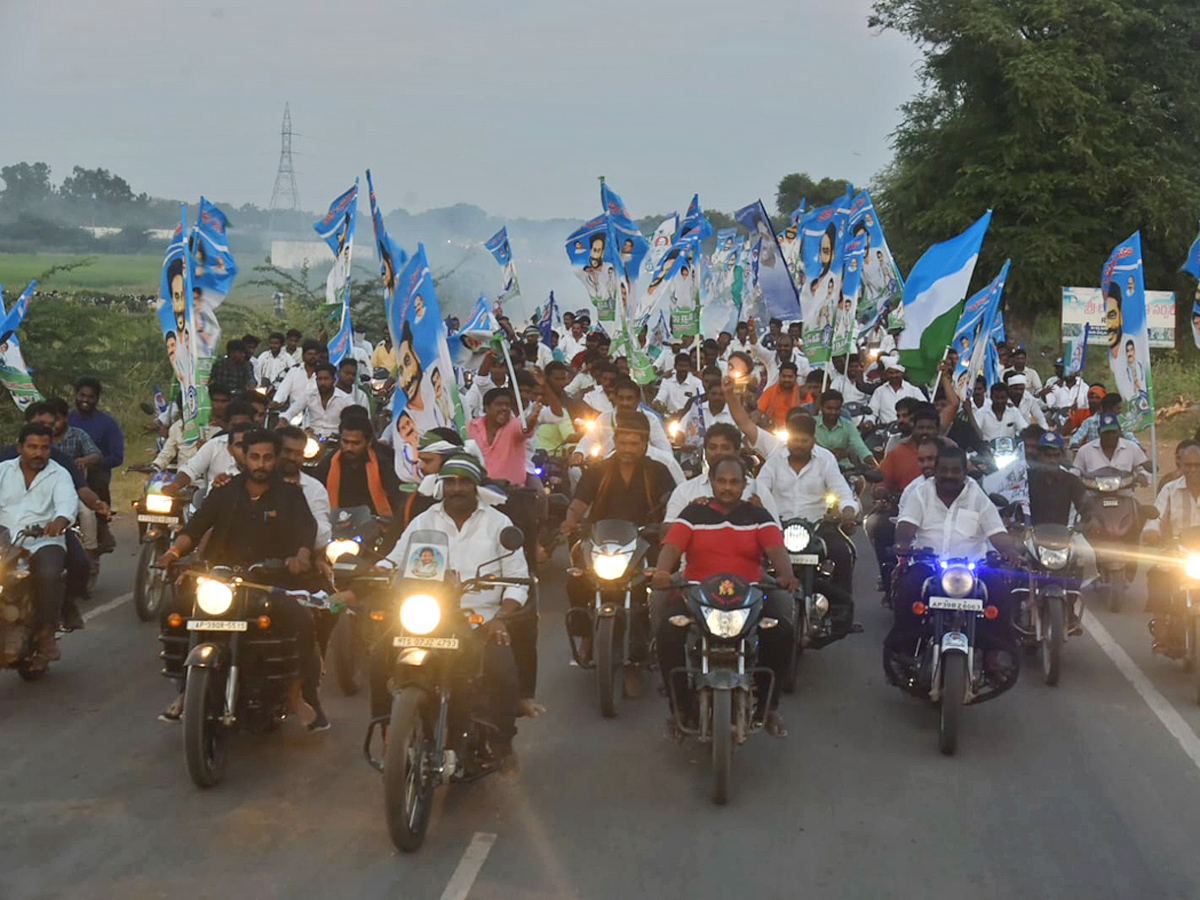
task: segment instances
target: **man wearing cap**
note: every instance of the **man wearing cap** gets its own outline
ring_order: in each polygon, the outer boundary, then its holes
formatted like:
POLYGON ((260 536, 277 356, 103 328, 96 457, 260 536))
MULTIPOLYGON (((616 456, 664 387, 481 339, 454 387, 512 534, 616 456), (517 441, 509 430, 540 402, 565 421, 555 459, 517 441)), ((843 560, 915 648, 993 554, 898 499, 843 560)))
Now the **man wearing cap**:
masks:
POLYGON ((1030 388, 1030 382, 1026 374, 1018 373, 1014 370, 1010 370, 1003 378, 1009 389, 1009 398, 1012 404, 1028 422, 1038 425, 1044 432, 1051 430, 1039 403, 1030 388))
MULTIPOLYGON (((1122 411, 1123 400, 1119 393, 1114 392, 1102 396, 1099 402, 1099 408, 1097 412, 1084 421, 1082 425, 1072 434, 1068 447, 1075 449, 1097 439, 1099 435, 1098 427, 1101 415, 1107 412, 1119 417, 1122 411)), ((1122 429, 1122 435, 1125 439, 1138 443, 1135 435, 1126 429, 1122 429)))
POLYGON ((1013 406, 1009 404, 1009 393, 1007 385, 1003 381, 998 381, 991 386, 990 393, 991 403, 983 408, 972 412, 976 426, 982 439, 989 442, 1001 438, 1016 438, 1029 424, 1025 417, 1013 406))
POLYGON ((1085 479, 1100 469, 1112 468, 1124 473, 1134 473, 1147 468, 1149 464, 1147 456, 1138 444, 1121 436, 1122 429, 1118 417, 1110 412, 1101 414, 1097 428, 1098 438, 1080 448, 1075 458, 1075 466, 1085 479))
POLYGON ((543 369, 554 360, 553 352, 550 347, 541 342, 542 335, 539 328, 531 325, 523 333, 523 345, 526 358, 529 363, 543 369))
POLYGON ((1065 369, 1063 357, 1059 357, 1053 362, 1054 374, 1045 380, 1042 389, 1036 392, 1040 399, 1046 400, 1054 389, 1063 382, 1065 369))
MULTIPOLYGON (((415 532, 423 530, 439 531, 449 538, 447 568, 463 580, 475 577, 482 565, 482 574, 515 579, 530 577, 524 554, 508 552, 500 545, 500 532, 513 523, 508 517, 491 506, 480 503, 478 492, 484 473, 477 459, 467 453, 454 453, 442 460, 437 476, 443 499, 412 519, 388 557, 402 572, 406 563, 410 540, 415 532)), ((512 748, 518 705, 518 673, 506 619, 524 606, 529 598, 527 586, 497 586, 462 595, 461 608, 481 615, 485 620, 477 632, 486 642, 482 649, 483 683, 492 720, 498 732, 494 753, 511 772, 516 769, 516 758, 512 748)), ((389 699, 384 685, 384 697, 372 697, 372 716, 386 716, 389 699)))
POLYGON ((1090 390, 1085 382, 1078 377, 1078 373, 1072 370, 1067 372, 1062 380, 1047 396, 1046 403, 1048 407, 1071 410, 1070 415, 1071 429, 1077 427, 1088 415, 1089 404, 1094 397, 1096 404, 1104 394, 1104 389, 1100 387, 1090 390))
POLYGON ((904 397, 911 397, 922 402, 927 399, 919 388, 905 380, 905 367, 901 365, 898 358, 893 356, 880 360, 885 372, 885 382, 876 389, 871 398, 870 405, 878 425, 888 425, 896 420, 896 402, 904 397))
MULTIPOLYGON (((1078 475, 1065 467, 1066 458, 1063 437, 1055 432, 1048 431, 1040 436, 1036 452, 1028 458, 1030 517, 1032 525, 1053 524, 1070 525, 1072 506, 1077 516, 1082 513, 1086 492, 1078 475)), ((1098 577, 1095 552, 1082 533, 1077 530, 1072 537, 1072 548, 1083 572, 1082 585, 1086 586, 1098 577)))

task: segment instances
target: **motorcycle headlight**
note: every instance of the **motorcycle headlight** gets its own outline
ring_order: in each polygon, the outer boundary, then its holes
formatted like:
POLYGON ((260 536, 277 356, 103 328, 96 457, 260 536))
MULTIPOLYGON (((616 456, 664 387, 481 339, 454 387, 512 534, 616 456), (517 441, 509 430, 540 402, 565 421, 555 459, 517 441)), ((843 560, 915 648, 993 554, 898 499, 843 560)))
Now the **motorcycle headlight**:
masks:
POLYGON ((173 498, 162 494, 147 494, 145 497, 145 506, 148 513, 157 514, 170 514, 173 508, 173 498))
POLYGON ((1189 579, 1200 580, 1200 553, 1190 553, 1185 560, 1185 574, 1189 579))
POLYGON ((632 557, 632 553, 628 551, 605 552, 593 549, 592 558, 593 571, 600 579, 611 581, 618 579, 624 575, 632 557))
POLYGON ((337 539, 329 542, 326 547, 326 555, 327 559, 331 564, 337 562, 338 559, 344 555, 356 556, 360 554, 361 548, 358 542, 350 539, 337 539))
POLYGON ((426 594, 412 594, 403 601, 400 608, 400 619, 402 627, 407 631, 416 635, 428 634, 436 628, 440 621, 440 607, 436 599, 426 594))
POLYGON ((740 634, 748 619, 750 610, 746 609, 726 610, 704 607, 705 624, 710 633, 721 638, 733 638, 740 634))
POLYGON ((806 549, 810 541, 811 536, 808 530, 805 526, 798 524, 790 524, 784 530, 784 537, 785 549, 790 553, 801 553, 806 549))
MULTIPOLYGON (((1052 570, 1057 570, 1066 566, 1069 558, 1069 548, 1053 549, 1045 547, 1038 547, 1038 556, 1041 564, 1046 568, 1052 570)), ((1200 562, 1200 556, 1197 561, 1200 562)))
POLYGON ((384 379, 371 379, 370 386, 373 392, 378 392, 382 391, 386 383, 384 379))
POLYGON ((1095 479, 1096 487, 1099 492, 1114 492, 1120 490, 1121 484, 1121 478, 1118 476, 1103 476, 1095 479))
POLYGON ((211 616, 220 616, 228 612, 232 605, 233 599, 233 591, 231 587, 223 582, 210 579, 198 579, 196 589, 196 603, 205 614, 211 616))
POLYGON ((973 573, 966 566, 956 565, 946 569, 941 576, 941 586, 947 597, 958 598, 966 597, 973 589, 975 582, 973 573))
POLYGON ((780 441, 786 443, 788 439, 788 432, 786 428, 781 428, 774 431, 774 436, 780 441))
POLYGON ((313 459, 319 454, 321 447, 321 443, 311 436, 307 438, 303 452, 304 459, 309 460, 313 459))
POLYGON ((829 599, 824 595, 816 592, 811 599, 811 609, 814 615, 823 618, 829 613, 829 599))

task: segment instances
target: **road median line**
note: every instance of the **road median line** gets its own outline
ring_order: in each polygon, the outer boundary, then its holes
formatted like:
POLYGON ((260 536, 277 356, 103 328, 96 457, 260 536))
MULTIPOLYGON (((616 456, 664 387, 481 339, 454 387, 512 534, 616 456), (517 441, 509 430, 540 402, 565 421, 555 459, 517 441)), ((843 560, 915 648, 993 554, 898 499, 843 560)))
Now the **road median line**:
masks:
POLYGON ((132 600, 132 592, 128 592, 98 607, 83 614, 83 621, 86 623, 103 614, 119 607, 132 600))

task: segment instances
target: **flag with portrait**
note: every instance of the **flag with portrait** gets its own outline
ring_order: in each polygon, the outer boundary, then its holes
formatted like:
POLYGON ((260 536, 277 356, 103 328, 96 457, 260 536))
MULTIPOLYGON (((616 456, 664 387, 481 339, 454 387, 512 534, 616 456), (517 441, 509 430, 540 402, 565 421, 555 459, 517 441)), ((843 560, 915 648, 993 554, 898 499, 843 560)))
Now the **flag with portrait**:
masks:
POLYGON ((995 373, 989 374, 986 364, 989 352, 995 353, 994 345, 990 338, 996 317, 1000 315, 1000 305, 1011 261, 1006 260, 1000 272, 992 282, 966 300, 954 334, 951 347, 959 354, 952 378, 959 396, 965 398, 971 393, 976 379, 981 373, 987 378, 989 386, 995 379, 995 373))
POLYGON ((831 357, 846 356, 853 352, 857 309, 861 298, 863 262, 866 246, 865 236, 860 235, 847 241, 843 255, 843 274, 840 294, 833 319, 832 334, 829 352, 831 357))
POLYGON ((756 256, 754 267, 756 274, 756 285, 769 316, 791 321, 801 317, 801 304, 797 289, 788 271, 772 223, 760 199, 735 212, 733 217, 749 231, 756 256))
MULTIPOLYGON (((11 309, 4 313, 0 328, 0 382, 9 392, 18 409, 24 411, 30 404, 44 399, 34 385, 22 353, 16 332, 25 317, 37 283, 34 279, 18 298, 11 309)), ((2 290, 0 290, 0 311, 3 311, 2 290)))
POLYGON ((1115 248, 1102 269, 1101 294, 1104 305, 1108 360, 1118 389, 1126 404, 1122 418, 1125 429, 1135 432, 1153 424, 1153 391, 1148 339, 1147 312, 1140 232, 1136 232, 1115 248))
POLYGON ((858 321, 864 323, 875 318, 880 308, 885 304, 892 310, 901 310, 904 282, 885 237, 880 219, 867 190, 862 190, 855 195, 850 207, 849 220, 850 234, 855 237, 865 235, 862 296, 859 304, 858 321))
POLYGON ((163 334, 167 356, 180 387, 185 442, 191 444, 200 439, 201 414, 208 412, 207 392, 202 382, 197 380, 197 358, 193 288, 192 254, 188 252, 186 205, 180 203, 180 223, 176 228, 166 251, 160 275, 159 299, 156 304, 156 312, 163 334))
POLYGON ((326 301, 329 308, 337 310, 339 321, 338 331, 329 343, 329 361, 336 366, 351 352, 352 331, 350 301, 351 289, 351 265, 353 241, 356 227, 358 183, 357 178, 354 185, 331 203, 327 213, 313 225, 314 230, 329 247, 334 256, 334 262, 326 281, 326 301))
POLYGON ((519 297, 520 293, 511 246, 507 233, 507 227, 503 227, 486 242, 485 247, 501 268, 501 287, 496 302, 501 305, 509 300, 519 297))
MULTIPOLYGON (((228 220, 222 210, 202 196, 190 244, 193 277, 195 380, 198 385, 207 386, 213 360, 222 354, 221 341, 221 330, 217 316, 217 310, 230 292, 238 269, 227 240, 228 220)), ((207 388, 200 393, 200 423, 207 424, 208 414, 207 388)))
POLYGON ((608 218, 612 233, 611 238, 621 265, 629 282, 635 282, 641 269, 643 261, 649 252, 650 246, 640 231, 621 197, 602 180, 601 185, 601 200, 604 213, 608 218))
POLYGON ((369 202, 375 239, 376 252, 380 262, 380 275, 382 284, 386 318, 390 319, 390 311, 396 292, 398 274, 408 261, 408 255, 387 231, 377 201, 369 168, 366 174, 368 185, 369 202))
POLYGON ((1198 279, 1194 293, 1190 320, 1191 322, 1193 338, 1196 346, 1200 349, 1200 235, 1198 235, 1189 248, 1187 257, 1180 270, 1188 273, 1194 278, 1198 279))
POLYGON ((804 350, 810 360, 828 360, 834 317, 841 297, 848 216, 845 197, 828 205, 811 210, 801 221, 799 231, 802 280, 797 286, 800 298, 804 350))

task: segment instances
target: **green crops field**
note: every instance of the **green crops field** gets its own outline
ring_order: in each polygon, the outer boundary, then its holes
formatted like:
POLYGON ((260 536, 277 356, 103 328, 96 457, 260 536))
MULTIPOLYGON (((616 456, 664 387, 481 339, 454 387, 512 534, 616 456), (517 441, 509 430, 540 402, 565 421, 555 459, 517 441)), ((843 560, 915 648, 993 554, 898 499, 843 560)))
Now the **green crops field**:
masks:
POLYGON ((94 290, 109 293, 152 294, 156 292, 162 261, 162 254, 100 254, 94 255, 63 253, 0 253, 0 284, 4 285, 6 292, 18 293, 27 283, 53 267, 65 265, 83 260, 91 260, 86 266, 53 274, 42 286, 47 290, 87 291, 94 290))

